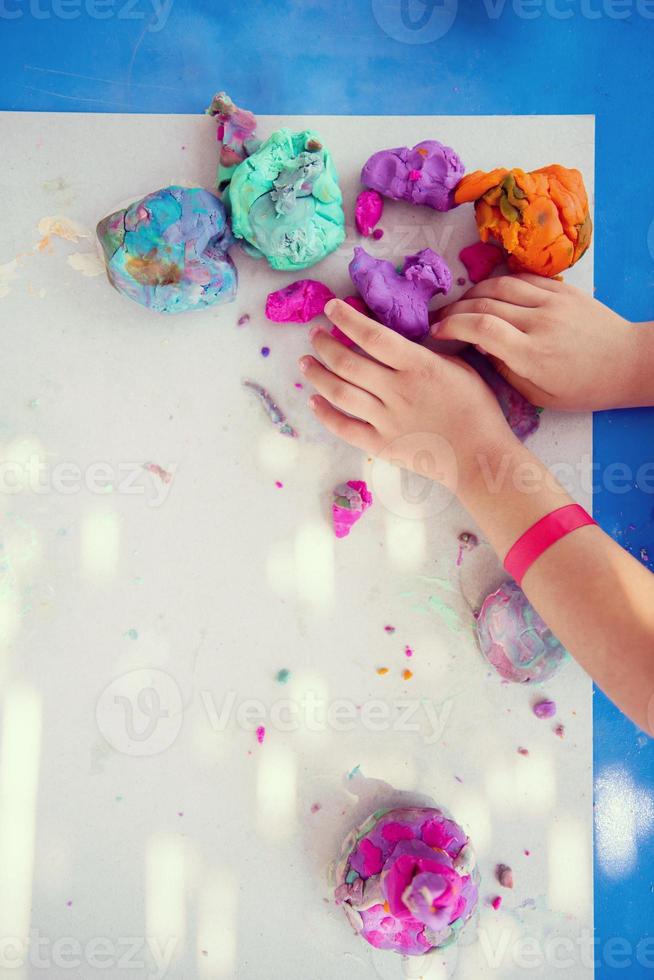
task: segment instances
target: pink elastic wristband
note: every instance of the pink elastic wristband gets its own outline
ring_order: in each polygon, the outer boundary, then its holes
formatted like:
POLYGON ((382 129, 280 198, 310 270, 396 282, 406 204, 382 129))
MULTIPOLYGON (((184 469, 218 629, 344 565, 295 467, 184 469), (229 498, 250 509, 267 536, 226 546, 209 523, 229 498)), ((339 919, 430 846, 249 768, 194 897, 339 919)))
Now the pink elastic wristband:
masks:
POLYGON ((578 528, 596 524, 592 517, 578 504, 570 504, 562 507, 543 517, 530 528, 516 541, 507 554, 504 561, 504 567, 520 586, 524 576, 533 563, 556 542, 578 528))

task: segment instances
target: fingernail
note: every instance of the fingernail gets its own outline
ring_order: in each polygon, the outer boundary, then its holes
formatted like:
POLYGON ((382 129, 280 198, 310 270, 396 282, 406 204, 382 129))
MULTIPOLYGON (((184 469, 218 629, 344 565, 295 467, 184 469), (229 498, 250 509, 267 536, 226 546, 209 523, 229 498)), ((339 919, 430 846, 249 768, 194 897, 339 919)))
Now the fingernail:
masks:
POLYGON ((319 326, 315 325, 309 331, 309 337, 312 342, 321 331, 321 329, 319 326))
POLYGON ((329 317, 333 309, 334 310, 337 300, 334 298, 328 301, 325 305, 324 309, 324 313, 329 317))
POLYGON ((298 360, 298 365, 300 369, 303 373, 306 373, 310 362, 308 357, 303 357, 298 360))
POLYGON ((315 396, 311 396, 308 401, 308 406, 309 404, 310 409, 315 411, 317 407, 317 400, 315 396))

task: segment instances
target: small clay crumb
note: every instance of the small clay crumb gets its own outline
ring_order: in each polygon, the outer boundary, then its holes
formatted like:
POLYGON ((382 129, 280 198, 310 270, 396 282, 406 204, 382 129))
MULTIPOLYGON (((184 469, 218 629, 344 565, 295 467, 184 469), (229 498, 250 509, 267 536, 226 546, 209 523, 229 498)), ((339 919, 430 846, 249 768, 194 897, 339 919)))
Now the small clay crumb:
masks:
POLYGON ((553 700, 543 699, 534 704, 532 708, 534 715, 540 719, 547 719, 551 718, 556 714, 557 708, 556 704, 553 700))
POLYGON ((502 896, 495 896, 490 903, 494 910, 498 910, 502 903, 502 896))
POLYGON ((409 657, 409 658, 413 656, 413 649, 407 644, 405 647, 404 651, 406 656, 409 657))
POLYGON ((381 667, 376 669, 378 670, 376 671, 378 675, 383 676, 389 673, 389 668, 385 667, 381 667))
POLYGON ((405 669, 402 674, 403 679, 406 681, 410 680, 413 676, 413 672, 409 669, 405 669))
POLYGON ((249 322, 250 320, 250 315, 246 313, 240 316, 237 321, 237 325, 239 326, 243 326, 249 322))
POLYGON ((457 285, 462 286, 466 285, 467 280, 463 277, 458 277, 457 280, 457 285))
POLYGON ((373 230, 372 234, 372 238, 375 240, 379 240, 383 237, 384 233, 383 229, 379 228, 377 228, 373 230))
POLYGON ((394 626, 390 625, 385 625, 384 630, 387 634, 391 635, 395 633, 396 629, 394 626))
POLYGON ((525 756, 529 756, 529 750, 523 747, 518 747, 517 751, 519 755, 525 756))
POLYGON ((565 736, 565 728, 563 724, 559 724, 554 728, 554 732, 559 738, 563 739, 565 736))
POLYGON ((321 810, 321 804, 316 802, 311 805, 310 811, 313 815, 321 810))
POLYGON ((496 868, 496 876, 499 883, 502 887, 510 889, 514 888, 514 880, 512 868, 505 864, 498 864, 496 868))

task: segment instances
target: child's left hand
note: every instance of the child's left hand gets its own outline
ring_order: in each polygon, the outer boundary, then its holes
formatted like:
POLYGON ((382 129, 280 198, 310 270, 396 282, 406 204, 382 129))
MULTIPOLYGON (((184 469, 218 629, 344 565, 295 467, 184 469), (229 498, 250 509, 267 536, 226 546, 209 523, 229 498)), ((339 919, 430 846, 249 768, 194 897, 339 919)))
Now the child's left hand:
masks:
POLYGON ((507 424, 494 395, 473 369, 457 358, 436 354, 357 312, 340 300, 331 300, 324 312, 364 353, 348 348, 319 327, 311 331, 311 340, 320 360, 307 355, 299 360, 300 368, 319 393, 308 402, 318 418, 330 431, 356 447, 439 482, 457 493, 465 482, 475 478, 484 462, 492 465, 498 456, 515 448, 516 439, 507 424))

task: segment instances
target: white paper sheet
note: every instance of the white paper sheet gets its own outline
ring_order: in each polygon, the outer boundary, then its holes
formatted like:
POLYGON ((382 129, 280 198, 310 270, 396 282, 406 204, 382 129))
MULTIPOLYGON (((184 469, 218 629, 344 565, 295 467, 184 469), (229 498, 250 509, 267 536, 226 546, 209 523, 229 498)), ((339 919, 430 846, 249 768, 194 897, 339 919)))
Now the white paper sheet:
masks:
MULTIPOLYGON (((161 318, 120 297, 94 269, 94 237, 34 250, 42 217, 66 216, 92 235, 96 221, 116 207, 172 182, 211 187, 216 161, 215 125, 208 117, 2 114, 0 265, 2 504, 4 559, 0 572, 0 634, 3 722, 0 769, 0 930, 3 976, 162 977, 317 980, 412 977, 505 978, 587 979, 592 918, 591 681, 572 663, 544 691, 558 702, 565 740, 531 713, 533 693, 490 677, 474 645, 470 608, 502 578, 497 563, 484 545, 455 567, 457 533, 473 527, 460 507, 332 440, 310 417, 295 360, 307 350, 306 327, 272 325, 263 318, 264 296, 290 279, 234 251, 242 281, 236 303, 200 314, 161 318), (465 825, 476 847, 483 877, 478 933, 442 961, 411 962, 367 948, 330 901, 325 869, 367 800, 396 799, 372 780, 442 803, 465 825), (347 540, 334 541, 329 522, 330 490, 338 481, 367 478, 377 502, 347 540), (301 434, 297 442, 280 437, 241 382, 247 376, 268 386, 301 434), (497 861, 513 866, 516 884, 497 913, 488 907, 497 861), (175 474, 169 485, 142 466, 150 461, 175 474), (284 666, 293 672, 286 687, 274 680, 284 666), (252 729, 267 727, 261 746, 252 729), (357 765, 365 777, 344 778, 357 765)), ((372 151, 434 136, 455 147, 470 169, 516 164, 528 169, 555 161, 581 169, 592 196, 594 160, 593 118, 553 117, 262 118, 262 135, 279 125, 319 128, 334 155, 351 217, 360 167, 372 151)), ((470 206, 445 215, 389 203, 381 223, 386 236, 368 249, 395 260, 428 245, 444 253, 459 276, 458 251, 476 237, 470 206)), ((591 417, 547 415, 531 446, 550 463, 589 471, 591 417)), ((350 226, 347 245, 311 272, 342 295, 350 290, 346 267, 357 237, 350 226)), ((566 278, 592 291, 592 251, 566 278)), ((577 472, 572 491, 588 507, 591 495, 577 472)))

